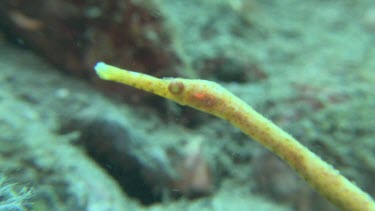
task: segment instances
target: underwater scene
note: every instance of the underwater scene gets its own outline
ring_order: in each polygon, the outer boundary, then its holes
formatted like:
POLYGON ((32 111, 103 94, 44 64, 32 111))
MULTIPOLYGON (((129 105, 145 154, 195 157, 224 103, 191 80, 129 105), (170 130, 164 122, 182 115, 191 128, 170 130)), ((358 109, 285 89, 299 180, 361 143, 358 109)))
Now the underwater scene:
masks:
POLYGON ((0 0, 0 211, 196 211, 313 211, 317 210, 328 211, 348 210, 353 211, 375 211, 375 0, 76 0, 0 0))

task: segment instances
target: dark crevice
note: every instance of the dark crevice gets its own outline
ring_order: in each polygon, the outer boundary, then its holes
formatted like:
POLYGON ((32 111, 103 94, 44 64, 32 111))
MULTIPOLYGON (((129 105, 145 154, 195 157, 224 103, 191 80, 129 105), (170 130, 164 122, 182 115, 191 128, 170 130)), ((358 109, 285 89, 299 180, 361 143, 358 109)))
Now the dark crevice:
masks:
POLYGON ((81 131, 81 136, 77 143, 85 148, 86 152, 116 180, 126 194, 126 195, 139 201, 145 205, 149 205, 161 202, 161 195, 153 190, 153 186, 148 183, 142 174, 143 167, 142 165, 131 152, 133 143, 127 129, 122 125, 114 121, 103 119, 96 119, 89 121, 70 121, 61 128, 60 133, 67 133, 70 131, 77 130, 81 131))

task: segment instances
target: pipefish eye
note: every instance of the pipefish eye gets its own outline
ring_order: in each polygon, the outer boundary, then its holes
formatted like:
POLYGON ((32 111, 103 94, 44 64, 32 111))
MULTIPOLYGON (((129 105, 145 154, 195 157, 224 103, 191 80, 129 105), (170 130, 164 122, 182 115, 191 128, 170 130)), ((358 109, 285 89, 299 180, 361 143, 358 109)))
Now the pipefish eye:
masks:
POLYGON ((171 82, 168 87, 168 91, 169 89, 170 93, 175 94, 179 94, 183 92, 184 90, 184 84, 182 82, 178 82, 178 81, 176 82, 171 82))

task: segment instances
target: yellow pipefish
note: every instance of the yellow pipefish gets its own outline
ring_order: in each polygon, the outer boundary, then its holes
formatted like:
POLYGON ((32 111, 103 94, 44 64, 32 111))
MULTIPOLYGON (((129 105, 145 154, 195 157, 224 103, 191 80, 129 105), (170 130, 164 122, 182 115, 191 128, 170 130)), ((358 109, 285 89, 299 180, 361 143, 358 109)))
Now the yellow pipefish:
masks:
POLYGON ((165 78, 161 79, 144 74, 131 71, 125 70, 100 62, 96 64, 95 69, 101 79, 119 82, 163 97, 174 101, 182 105, 186 105, 211 114, 226 120, 263 145, 276 154, 285 161, 313 187, 322 195, 342 210, 361 211, 375 211, 375 204, 371 197, 352 183, 331 166, 301 144, 290 135, 278 127, 273 123, 258 113, 250 106, 234 95, 226 89, 214 82, 203 80, 195 80, 176 78, 165 78))

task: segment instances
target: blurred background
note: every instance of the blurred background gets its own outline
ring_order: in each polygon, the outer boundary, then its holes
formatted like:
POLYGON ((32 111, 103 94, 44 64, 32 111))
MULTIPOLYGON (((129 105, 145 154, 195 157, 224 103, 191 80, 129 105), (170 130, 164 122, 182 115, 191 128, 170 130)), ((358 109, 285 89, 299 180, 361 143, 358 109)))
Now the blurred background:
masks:
POLYGON ((292 169, 262 146, 225 121, 126 86, 99 80, 92 67, 99 61, 159 77, 177 77, 206 79, 218 82, 291 134, 371 195, 375 196, 375 66, 375 3, 371 0, 307 0, 303 1, 293 0, 274 1, 270 0, 69 0, 0 0, 0 210, 112 211, 125 210, 281 210, 289 211, 338 210, 295 174, 292 169))

